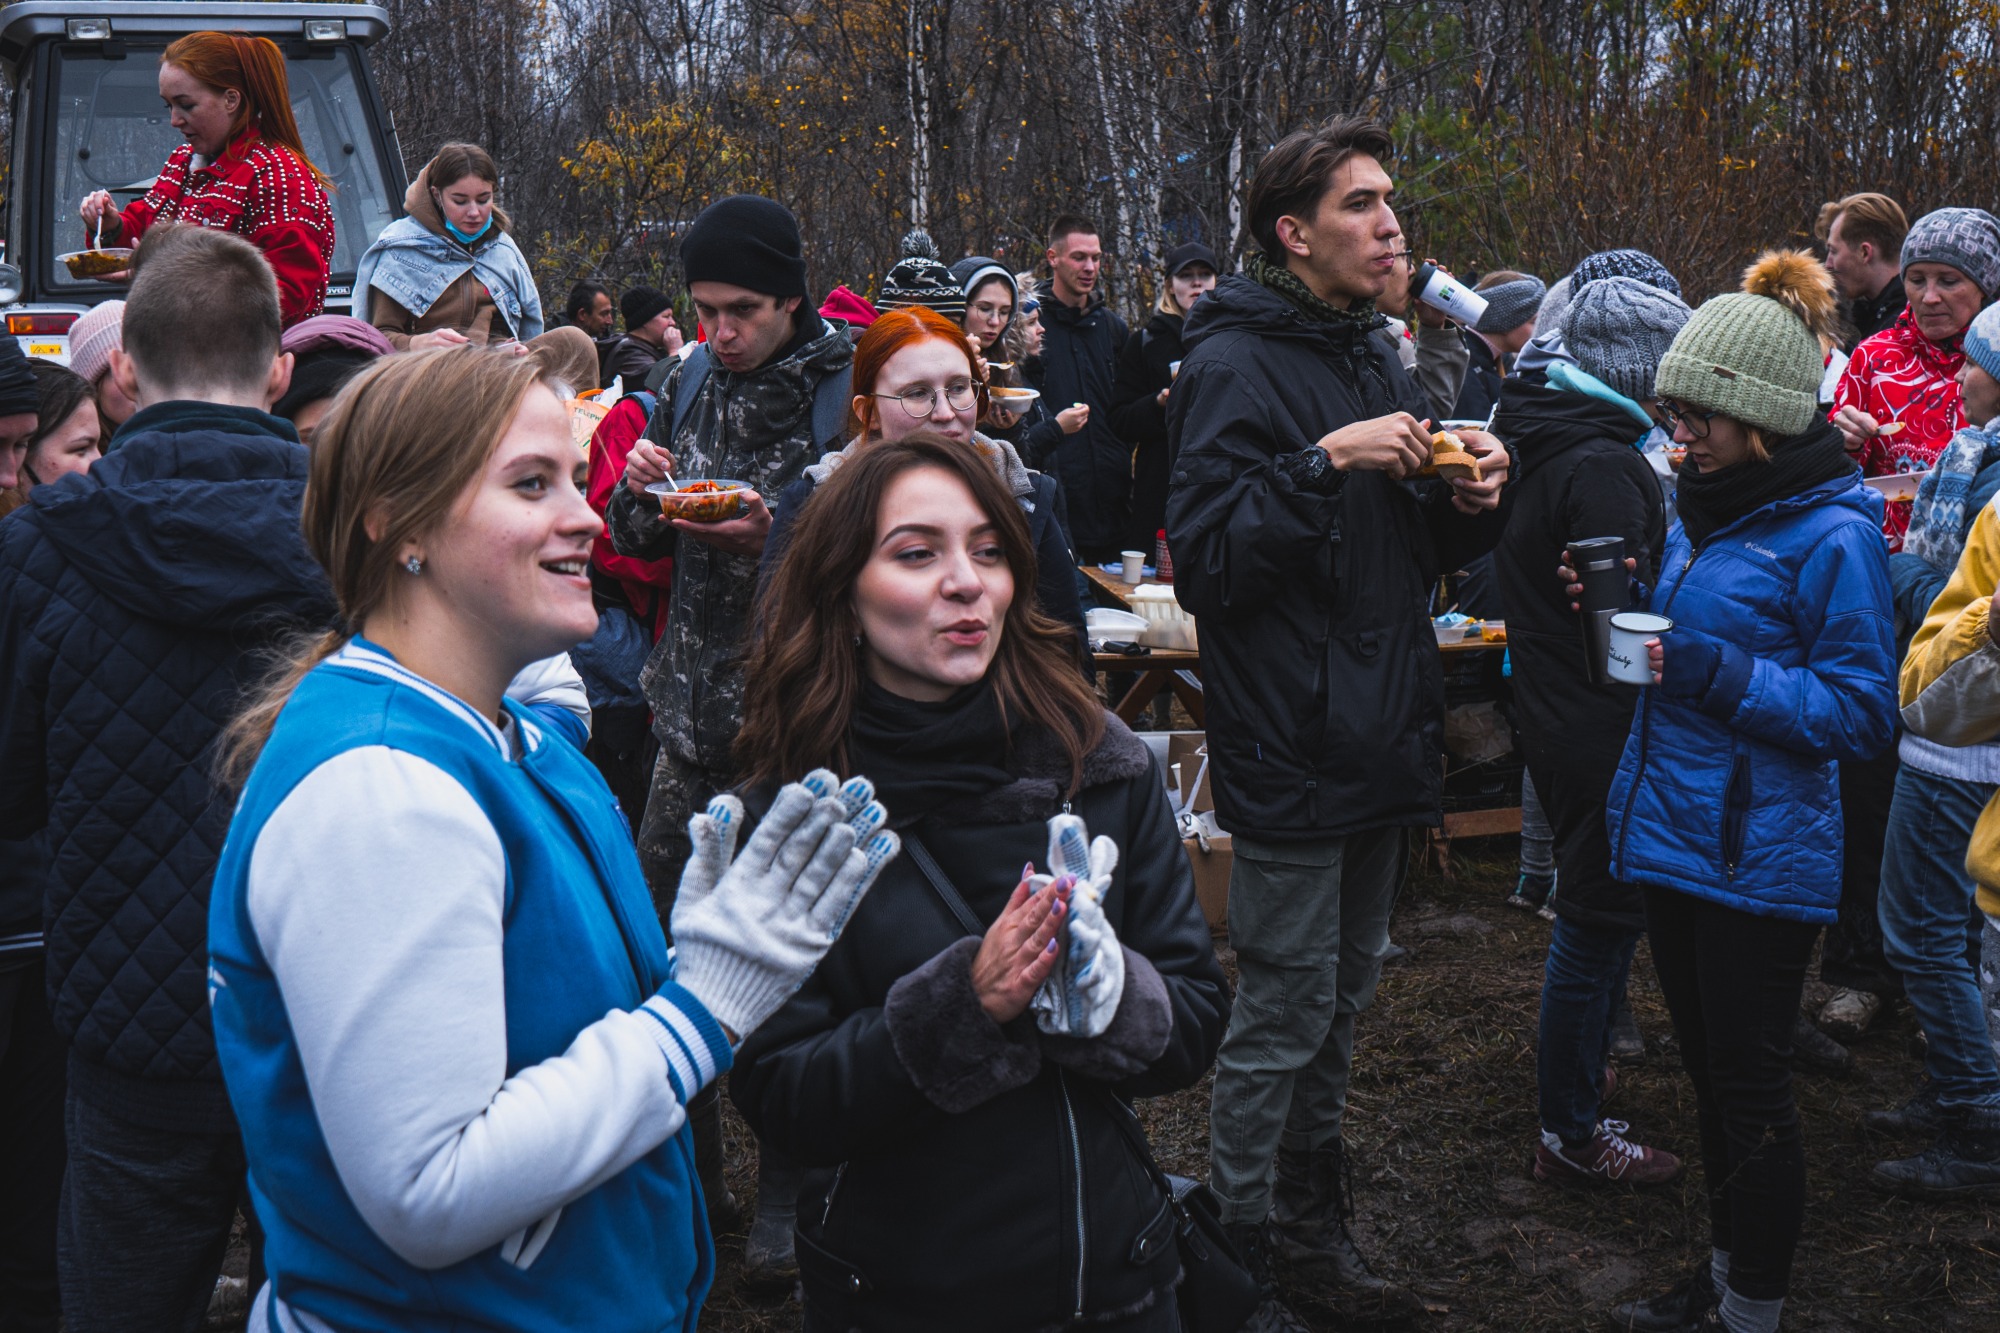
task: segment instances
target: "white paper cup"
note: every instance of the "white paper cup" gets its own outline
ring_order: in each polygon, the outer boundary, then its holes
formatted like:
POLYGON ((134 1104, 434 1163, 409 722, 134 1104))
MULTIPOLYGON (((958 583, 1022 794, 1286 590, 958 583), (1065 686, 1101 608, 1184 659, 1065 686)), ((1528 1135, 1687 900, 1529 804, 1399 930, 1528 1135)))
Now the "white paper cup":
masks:
POLYGON ((1123 582, 1136 585, 1142 581, 1145 557, 1143 552, 1133 550, 1121 551, 1121 577, 1123 582))
POLYGON ((1647 612, 1627 611, 1614 614, 1610 619, 1610 639, 1607 654, 1607 673, 1613 681, 1641 685, 1652 685, 1653 677, 1647 647, 1648 641, 1663 636, 1672 630, 1674 624, 1669 618, 1647 612))
POLYGON ((1418 268, 1413 277, 1412 285, 1420 300, 1469 327, 1477 322, 1487 307, 1486 299, 1458 282, 1451 274, 1426 263, 1418 268))

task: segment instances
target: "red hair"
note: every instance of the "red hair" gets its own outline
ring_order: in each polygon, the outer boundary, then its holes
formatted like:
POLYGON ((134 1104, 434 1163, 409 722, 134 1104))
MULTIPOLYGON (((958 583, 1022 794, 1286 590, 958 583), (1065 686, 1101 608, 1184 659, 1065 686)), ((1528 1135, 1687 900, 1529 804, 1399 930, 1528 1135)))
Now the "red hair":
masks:
MULTIPOLYGON (((969 372, 978 364, 977 354, 968 336, 958 324, 924 306, 906 306, 883 311, 855 343, 852 372, 852 394, 862 398, 873 394, 884 366, 896 353, 909 346, 933 339, 948 343, 965 354, 969 372)), ((856 437, 866 432, 867 425, 850 409, 850 430, 856 437)), ((986 386, 980 382, 974 420, 987 409, 986 386)))
POLYGON ((205 85, 219 91, 236 89, 244 99, 230 130, 232 140, 248 126, 254 128, 263 139, 291 151, 323 187, 331 187, 330 179, 307 158, 291 108, 285 60, 278 46, 267 38, 211 30, 189 34, 170 43, 161 58, 161 65, 173 65, 205 85))

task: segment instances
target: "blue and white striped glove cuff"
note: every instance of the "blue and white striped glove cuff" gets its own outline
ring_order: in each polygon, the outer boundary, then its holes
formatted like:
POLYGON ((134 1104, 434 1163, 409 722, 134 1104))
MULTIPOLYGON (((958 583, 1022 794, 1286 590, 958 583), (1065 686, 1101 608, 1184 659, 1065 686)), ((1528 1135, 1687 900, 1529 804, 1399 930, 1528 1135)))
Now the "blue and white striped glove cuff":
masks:
POLYGON ((694 995, 674 981, 668 981, 639 1010, 653 1021, 649 1029, 668 1062, 669 1076, 677 1096, 683 1105, 730 1067, 734 1057, 722 1025, 694 995))

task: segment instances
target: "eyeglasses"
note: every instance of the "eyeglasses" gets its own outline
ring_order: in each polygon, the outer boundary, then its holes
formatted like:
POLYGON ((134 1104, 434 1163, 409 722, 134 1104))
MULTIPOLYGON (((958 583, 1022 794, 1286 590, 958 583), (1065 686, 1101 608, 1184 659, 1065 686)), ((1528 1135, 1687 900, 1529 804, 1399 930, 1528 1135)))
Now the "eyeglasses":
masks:
POLYGON ((1684 425, 1691 437, 1698 440, 1707 438, 1710 432, 1710 422, 1720 412, 1690 410, 1671 400, 1661 399, 1657 405, 1670 431, 1684 425))
POLYGON ((934 415, 937 399, 940 395, 952 411, 963 411, 972 407, 976 401, 977 387, 970 379, 960 379, 935 389, 927 386, 917 386, 898 394, 873 394, 869 396, 880 398, 891 398, 900 402, 905 412, 913 419, 925 420, 934 415))

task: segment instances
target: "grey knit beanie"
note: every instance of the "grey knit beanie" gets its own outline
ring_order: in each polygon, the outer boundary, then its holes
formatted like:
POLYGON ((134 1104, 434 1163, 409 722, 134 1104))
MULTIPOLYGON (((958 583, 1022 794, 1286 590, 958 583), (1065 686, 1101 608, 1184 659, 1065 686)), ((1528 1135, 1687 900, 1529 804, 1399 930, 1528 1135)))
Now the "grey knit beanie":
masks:
POLYGON ((1567 275, 1549 286, 1536 315, 1538 336, 1547 332, 1560 329, 1564 316, 1572 301, 1571 279, 1567 275))
POLYGON ((1564 345, 1583 370, 1635 402, 1654 396, 1654 381, 1659 363, 1693 312, 1677 296, 1634 278, 1615 276, 1594 281, 1570 303, 1561 325, 1564 345))
POLYGON ((1570 276, 1572 300, 1592 283, 1613 276, 1623 276, 1639 280, 1678 297, 1682 295, 1682 289, 1673 275, 1657 258, 1642 250, 1625 248, 1597 252, 1580 261, 1570 276))
POLYGON ((1536 318, 1538 309, 1546 294, 1547 287, 1539 278, 1525 276, 1476 292, 1488 305, 1474 325, 1476 332, 1494 335, 1505 334, 1536 318))
POLYGON ((1907 234, 1902 251, 1901 264, 1905 275, 1912 264, 1922 262, 1941 263, 1956 269, 1976 284, 1989 301, 2000 296, 2000 219, 1983 209, 1954 207, 1935 210, 1918 219, 1907 234))

